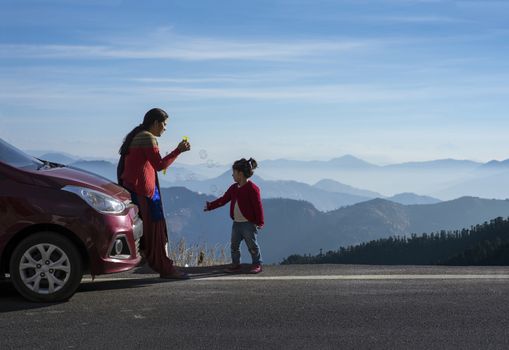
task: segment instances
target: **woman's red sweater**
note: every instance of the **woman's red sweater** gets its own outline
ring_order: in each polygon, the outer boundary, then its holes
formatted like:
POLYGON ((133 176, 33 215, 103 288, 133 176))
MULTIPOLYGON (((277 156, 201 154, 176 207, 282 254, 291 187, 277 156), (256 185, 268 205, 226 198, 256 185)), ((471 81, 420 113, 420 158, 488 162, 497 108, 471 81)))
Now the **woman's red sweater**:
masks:
POLYGON ((169 154, 163 158, 161 157, 156 137, 148 131, 142 131, 136 135, 130 145, 128 154, 125 156, 124 165, 124 170, 121 176, 123 181, 123 185, 138 194, 151 198, 154 194, 157 181, 157 172, 166 168, 172 164, 181 152, 177 148, 169 154))
POLYGON ((207 210, 212 210, 225 205, 229 202, 231 202, 230 207, 230 217, 234 220, 234 207, 236 202, 238 201, 239 208, 245 218, 249 221, 261 227, 264 225, 264 215, 259 187, 249 180, 246 184, 240 187, 236 183, 229 187, 229 188, 223 196, 211 202, 207 202, 207 210))

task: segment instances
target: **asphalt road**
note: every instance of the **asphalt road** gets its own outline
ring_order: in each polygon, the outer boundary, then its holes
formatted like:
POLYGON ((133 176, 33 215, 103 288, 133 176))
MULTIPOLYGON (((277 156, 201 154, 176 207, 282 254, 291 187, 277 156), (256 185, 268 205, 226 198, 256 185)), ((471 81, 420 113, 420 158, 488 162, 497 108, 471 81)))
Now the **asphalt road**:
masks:
POLYGON ((456 349, 509 349, 509 268, 384 267, 331 265, 301 266, 268 266, 262 274, 254 276, 248 275, 224 276, 218 268, 193 269, 193 279, 186 281, 162 281, 154 275, 139 272, 101 277, 92 282, 86 276, 77 294, 68 302, 56 304, 37 304, 24 301, 8 282, 0 282, 0 349, 157 349, 456 349))

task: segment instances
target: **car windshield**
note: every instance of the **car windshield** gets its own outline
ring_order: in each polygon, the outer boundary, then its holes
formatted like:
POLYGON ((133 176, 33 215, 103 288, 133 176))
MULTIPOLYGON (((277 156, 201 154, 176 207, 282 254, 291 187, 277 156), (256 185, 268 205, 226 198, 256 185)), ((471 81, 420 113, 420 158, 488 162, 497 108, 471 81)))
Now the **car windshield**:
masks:
POLYGON ((37 170, 44 166, 45 163, 40 161, 37 159, 28 155, 20 150, 9 144, 0 138, 0 161, 17 168, 30 169, 37 170))

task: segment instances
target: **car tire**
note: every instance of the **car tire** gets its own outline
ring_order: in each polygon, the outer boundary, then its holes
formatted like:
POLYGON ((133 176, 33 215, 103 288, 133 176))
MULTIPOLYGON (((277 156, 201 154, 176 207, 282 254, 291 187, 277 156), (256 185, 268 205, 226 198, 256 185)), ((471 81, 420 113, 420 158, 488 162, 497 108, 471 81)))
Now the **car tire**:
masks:
POLYGON ((19 243, 14 250, 10 260, 10 274, 12 282, 20 294, 31 301, 42 302, 55 302, 68 300, 76 291, 80 284, 83 274, 83 262, 80 254, 75 245, 68 238, 53 232, 40 232, 29 236, 19 243))

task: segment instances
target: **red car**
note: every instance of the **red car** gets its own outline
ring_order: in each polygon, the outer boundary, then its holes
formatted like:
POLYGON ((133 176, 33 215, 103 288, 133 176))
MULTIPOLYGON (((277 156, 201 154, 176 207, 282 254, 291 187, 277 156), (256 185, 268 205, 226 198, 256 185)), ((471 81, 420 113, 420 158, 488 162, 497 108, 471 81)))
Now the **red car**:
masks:
POLYGON ((33 301, 59 301, 69 299, 78 288, 84 273, 97 275, 120 272, 134 268, 141 260, 138 250, 138 243, 142 233, 142 222, 138 215, 138 209, 131 201, 130 194, 123 188, 100 176, 70 167, 33 158, 0 139, 0 278, 9 273, 12 282, 21 295, 33 301))

